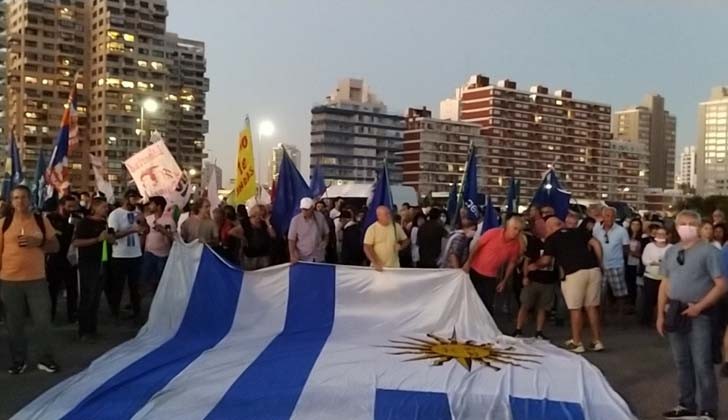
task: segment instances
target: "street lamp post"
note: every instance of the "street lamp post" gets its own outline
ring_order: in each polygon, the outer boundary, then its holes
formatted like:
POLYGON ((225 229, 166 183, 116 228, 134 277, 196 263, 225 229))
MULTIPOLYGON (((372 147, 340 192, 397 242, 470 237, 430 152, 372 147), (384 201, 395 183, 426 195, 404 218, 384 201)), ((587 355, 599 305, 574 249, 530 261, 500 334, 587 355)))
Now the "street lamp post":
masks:
POLYGON ((153 114, 158 110, 159 106, 158 102, 152 98, 147 98, 143 103, 141 107, 140 124, 140 145, 139 149, 141 150, 144 146, 144 137, 145 133, 144 126, 144 121, 145 111, 153 114))

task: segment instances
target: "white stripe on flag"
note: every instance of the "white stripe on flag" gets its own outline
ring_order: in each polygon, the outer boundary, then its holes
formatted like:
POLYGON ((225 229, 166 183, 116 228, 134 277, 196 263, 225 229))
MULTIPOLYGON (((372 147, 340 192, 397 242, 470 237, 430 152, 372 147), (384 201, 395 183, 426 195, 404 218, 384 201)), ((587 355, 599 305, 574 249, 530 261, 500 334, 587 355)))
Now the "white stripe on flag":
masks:
POLYGON ((62 382, 36 399, 13 417, 14 420, 53 419, 61 418, 65 415, 96 389, 132 363, 158 347, 173 336, 181 323, 194 282, 201 255, 204 248, 195 244, 175 246, 172 250, 155 298, 167 303, 152 307, 148 323, 135 338, 115 348, 96 360, 84 371, 62 382))
POLYGON ((135 415, 132 419, 202 419, 212 410, 233 383, 268 345, 283 328, 285 319, 288 294, 288 265, 255 271, 245 272, 235 319, 229 334, 213 348, 205 352, 158 393, 135 415))

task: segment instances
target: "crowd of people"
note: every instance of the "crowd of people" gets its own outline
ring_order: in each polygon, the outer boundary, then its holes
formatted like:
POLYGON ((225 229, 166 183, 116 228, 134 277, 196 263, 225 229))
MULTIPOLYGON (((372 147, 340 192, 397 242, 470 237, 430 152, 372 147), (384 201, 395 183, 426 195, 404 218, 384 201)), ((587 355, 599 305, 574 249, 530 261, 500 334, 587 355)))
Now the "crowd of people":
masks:
POLYGON ((608 315, 620 323, 630 316, 668 336, 676 366, 680 390, 679 406, 664 415, 669 419, 699 413, 709 419, 717 412, 717 386, 712 364, 723 362, 721 374, 728 377, 728 304, 726 300, 728 265, 725 216, 717 210, 709 221, 690 211, 682 211, 671 224, 643 221, 640 217, 618 222, 615 208, 592 206, 585 218, 572 212, 560 219, 551 207, 531 208, 527 215, 507 215, 501 226, 483 231, 483 222, 463 208, 452 222, 441 208, 403 205, 393 210, 383 206, 376 208, 376 221, 365 227, 366 208, 350 206, 341 198, 318 201, 307 197, 299 201, 300 212, 291 219, 287 232, 277 232, 271 223, 270 205, 212 207, 208 199, 199 199, 177 218, 168 213, 164 197, 151 197, 143 203, 138 191, 128 190, 117 207, 112 209, 105 197, 70 193, 58 199, 56 208, 44 215, 32 212, 29 189, 20 185, 12 190, 10 206, 4 210, 0 240, 0 296, 12 354, 10 374, 20 374, 27 368, 28 348, 24 331, 26 312, 30 313, 36 329, 40 354, 36 367, 49 373, 59 370, 49 332, 57 311, 59 297, 65 293, 65 319, 78 325, 78 340, 94 340, 98 333, 98 314, 103 293, 115 320, 145 321, 145 300, 155 292, 174 241, 199 241, 208 245, 231 264, 252 271, 285 262, 321 262, 350 265, 369 265, 376 270, 395 267, 464 269, 485 308, 495 316, 498 296, 513 296, 516 303, 514 337, 523 336, 530 318, 535 317, 534 337, 548 341, 545 329, 550 316, 558 323, 570 320, 571 338, 563 345, 575 354, 606 349, 601 324, 608 315), (588 323, 591 341, 583 340, 584 323, 588 323))

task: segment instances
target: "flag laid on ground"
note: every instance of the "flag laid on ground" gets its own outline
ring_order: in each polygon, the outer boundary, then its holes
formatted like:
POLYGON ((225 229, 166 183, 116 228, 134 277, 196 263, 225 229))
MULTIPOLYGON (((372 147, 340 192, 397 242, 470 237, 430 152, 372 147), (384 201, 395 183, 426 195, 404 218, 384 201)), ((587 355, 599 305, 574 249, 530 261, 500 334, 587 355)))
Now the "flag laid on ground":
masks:
POLYGON ((316 164, 311 175, 310 184, 311 193, 314 198, 318 198, 324 195, 326 191, 327 187, 325 183, 323 172, 319 164, 316 164))
POLYGON ((481 235, 491 229, 496 228, 501 226, 500 216, 497 211, 494 207, 492 203, 492 199, 489 194, 486 199, 486 204, 484 210, 484 215, 482 224, 481 235))
POLYGON ((377 180, 373 187, 372 194, 367 204, 367 211, 362 229, 362 232, 366 232, 367 228, 377 220, 376 213, 377 207, 382 206, 388 207, 390 210, 393 209, 393 199, 390 187, 386 160, 382 167, 378 172, 377 180))
POLYGON ((556 216, 563 220, 568 215, 571 193, 562 189, 558 177, 553 169, 550 169, 543 178, 541 183, 535 193, 531 205, 534 206, 549 206, 553 208, 556 216))
POLYGON ((75 149, 79 142, 76 86, 78 82, 78 75, 76 75, 61 121, 60 129, 55 141, 53 149, 46 172, 46 183, 60 193, 64 187, 68 187, 69 177, 68 168, 69 164, 68 160, 70 155, 75 149))
POLYGON ((312 196, 308 185, 286 152, 285 148, 283 148, 283 154, 279 168, 275 194, 271 215, 271 222, 273 226, 278 234, 286 234, 291 220, 300 210, 299 206, 301 198, 312 196))
POLYGON ((35 209, 42 209, 45 202, 46 187, 44 175, 45 173, 46 165, 44 153, 42 149, 39 150, 38 158, 34 174, 34 179, 32 187, 31 186, 32 202, 35 209))
POLYGON ((507 193, 506 204, 506 212, 509 214, 517 213, 518 212, 520 197, 520 180, 518 180, 514 177, 511 177, 507 193))
POLYGON ((458 208, 458 184, 457 182, 452 185, 448 198, 446 205, 446 209, 448 221, 452 224, 457 216, 458 208))
POLYGON ((243 204, 250 198, 256 195, 257 180, 256 182, 257 175, 255 170, 252 133, 249 116, 245 115, 244 129, 240 132, 238 142, 238 152, 236 162, 236 176, 232 194, 233 200, 235 204, 243 204))
POLYGON ((477 199, 478 195, 477 172, 477 163, 476 148, 471 145, 463 178, 461 187, 462 189, 462 195, 463 205, 468 211, 471 219, 476 220, 480 217, 480 211, 478 210, 477 199))
POLYGON ((252 419, 259 418, 292 419, 502 419, 525 420, 568 419, 634 419, 624 401, 613 391, 599 370, 582 357, 540 340, 520 340, 501 335, 463 270, 386 270, 380 273, 367 268, 305 263, 289 264, 244 273, 228 265, 202 244, 174 243, 147 322, 136 337, 101 356, 84 371, 53 387, 15 415, 16 420, 59 419, 252 419))

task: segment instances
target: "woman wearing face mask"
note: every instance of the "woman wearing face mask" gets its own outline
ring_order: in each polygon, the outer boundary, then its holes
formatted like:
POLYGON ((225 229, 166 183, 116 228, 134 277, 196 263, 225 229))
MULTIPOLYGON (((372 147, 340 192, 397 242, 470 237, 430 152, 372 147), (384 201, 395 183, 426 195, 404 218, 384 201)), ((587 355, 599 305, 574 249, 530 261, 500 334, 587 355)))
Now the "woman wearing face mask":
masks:
POLYGON ((652 325, 654 318, 661 278, 659 271, 659 267, 666 251, 672 245, 667 242, 667 230, 663 227, 658 227, 655 231, 655 236, 654 241, 647 244, 642 255, 641 259, 645 269, 643 277, 644 281, 643 305, 642 322, 646 325, 652 325))

